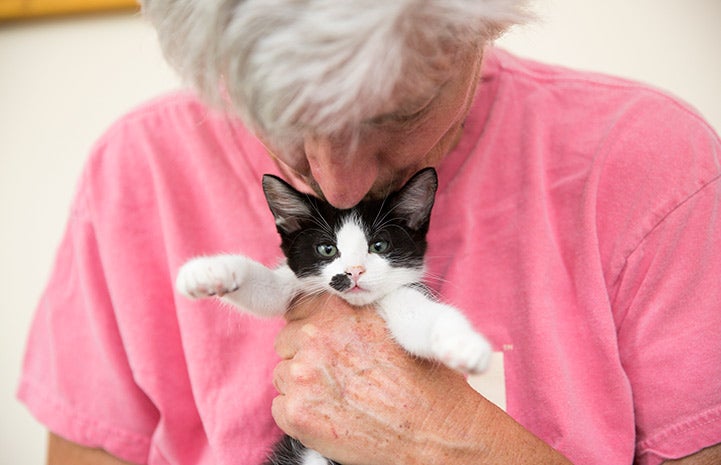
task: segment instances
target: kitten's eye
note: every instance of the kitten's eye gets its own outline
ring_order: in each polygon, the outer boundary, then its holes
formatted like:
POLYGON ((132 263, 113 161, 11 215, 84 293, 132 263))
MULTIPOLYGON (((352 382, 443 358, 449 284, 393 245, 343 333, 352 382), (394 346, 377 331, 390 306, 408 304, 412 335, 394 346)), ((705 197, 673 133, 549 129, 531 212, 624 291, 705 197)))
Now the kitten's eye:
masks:
POLYGON ((374 242, 369 245, 369 252, 371 253, 380 254, 386 252, 389 248, 389 242, 384 240, 380 240, 374 242))
POLYGON ((321 244, 316 247, 317 252, 321 257, 328 258, 334 257, 337 253, 337 249, 335 245, 331 244, 321 244))

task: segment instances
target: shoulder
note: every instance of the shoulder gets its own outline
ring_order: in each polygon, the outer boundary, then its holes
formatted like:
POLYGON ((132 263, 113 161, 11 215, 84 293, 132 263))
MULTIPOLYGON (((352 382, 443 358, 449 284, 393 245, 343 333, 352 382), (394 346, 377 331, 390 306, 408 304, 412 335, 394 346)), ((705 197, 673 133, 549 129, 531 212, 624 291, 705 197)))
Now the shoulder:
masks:
MULTIPOLYGON (((699 130, 712 133, 710 126, 700 117, 694 108, 670 93, 641 82, 601 73, 574 69, 558 65, 544 63, 515 56, 503 50, 491 48, 487 56, 489 77, 499 80, 499 98, 505 98, 504 105, 512 98, 515 105, 529 110, 533 109, 550 124, 565 124, 572 127, 592 129, 600 134, 620 125, 631 123, 644 126, 649 130, 655 127, 661 130, 669 126, 675 127, 680 121, 684 126, 696 126, 699 130)), ((673 136, 683 129, 679 128, 667 135, 673 136)))
POLYGON ((640 196, 669 197, 669 202, 677 203, 721 174, 721 141, 709 124, 688 104, 664 91, 642 83, 597 73, 581 71, 519 58, 501 50, 494 50, 491 57, 492 67, 499 79, 499 97, 505 99, 504 104, 517 107, 512 112, 519 127, 518 137, 543 134, 554 147, 544 147, 550 160, 582 158, 588 162, 588 168, 601 188, 624 192, 623 198, 630 200, 640 196), (635 186, 643 189, 630 197, 627 190, 635 186))
POLYGON ((238 119, 217 108, 209 107, 189 91, 179 91, 155 98, 138 106, 116 120, 99 139, 97 146, 113 144, 132 144, 141 145, 148 141, 154 141, 152 148, 161 149, 166 148, 166 144, 180 148, 184 142, 218 141, 229 138, 242 140, 254 138, 238 119))
POLYGON ((562 186, 575 185, 568 203, 592 216, 602 254, 611 261, 611 274, 619 272, 629 255, 653 229, 669 218, 669 214, 705 188, 717 184, 721 171, 721 141, 709 124, 688 104, 664 91, 642 83, 598 73, 575 70, 516 57, 504 51, 493 49, 489 57, 489 79, 496 79, 497 97, 494 105, 502 116, 495 122, 504 135, 504 149, 519 151, 520 163, 534 164, 541 169, 549 185, 562 186))
POLYGON ((259 140, 234 116, 220 109, 209 107, 189 91, 181 91, 158 97, 140 105, 119 118, 102 134, 93 147, 86 165, 86 173, 94 177, 105 175, 110 178, 126 175, 133 177, 133 184, 138 184, 137 176, 152 176, 154 181, 158 181, 158 175, 169 172, 175 176, 184 174, 192 179, 203 180, 197 175, 205 169, 225 167, 226 171, 234 167, 236 172, 250 171, 255 172, 255 161, 264 157, 265 151, 259 140))
POLYGON ((126 206, 129 212, 138 212, 143 207, 175 205, 181 199, 196 198, 205 194, 212 196, 219 186, 257 186, 262 174, 273 167, 261 143, 235 118, 226 113, 207 106, 190 93, 180 92, 162 96, 141 105, 121 117, 108 128, 95 144, 85 165, 81 185, 84 196, 95 206, 94 210, 109 211, 111 204, 115 208, 126 206))

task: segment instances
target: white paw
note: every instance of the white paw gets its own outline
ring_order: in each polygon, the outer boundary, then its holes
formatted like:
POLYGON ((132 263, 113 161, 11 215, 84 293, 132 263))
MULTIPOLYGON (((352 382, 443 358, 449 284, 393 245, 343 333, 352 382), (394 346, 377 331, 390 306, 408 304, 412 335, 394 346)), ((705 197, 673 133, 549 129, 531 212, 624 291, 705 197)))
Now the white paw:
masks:
POLYGON ((433 332, 431 342, 431 348, 436 358, 448 367, 470 374, 477 374, 486 370, 492 353, 492 349, 488 341, 482 336, 469 328, 460 328, 449 325, 436 325, 433 332))
POLYGON ((176 281, 176 287, 179 292, 189 298, 200 298, 212 296, 220 297, 238 290, 242 282, 244 273, 243 262, 236 257, 219 255, 211 257, 199 257, 186 262, 180 269, 176 281))

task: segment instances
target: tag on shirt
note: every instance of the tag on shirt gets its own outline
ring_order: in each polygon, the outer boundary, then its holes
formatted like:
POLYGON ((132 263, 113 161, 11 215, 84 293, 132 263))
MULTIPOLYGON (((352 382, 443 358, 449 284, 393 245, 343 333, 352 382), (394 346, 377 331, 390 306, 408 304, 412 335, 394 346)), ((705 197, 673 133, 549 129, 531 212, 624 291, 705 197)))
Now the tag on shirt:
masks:
POLYGON ((475 390, 504 411, 506 411, 506 392, 504 362, 504 352, 492 352, 488 369, 484 373, 468 376, 467 381, 475 390))

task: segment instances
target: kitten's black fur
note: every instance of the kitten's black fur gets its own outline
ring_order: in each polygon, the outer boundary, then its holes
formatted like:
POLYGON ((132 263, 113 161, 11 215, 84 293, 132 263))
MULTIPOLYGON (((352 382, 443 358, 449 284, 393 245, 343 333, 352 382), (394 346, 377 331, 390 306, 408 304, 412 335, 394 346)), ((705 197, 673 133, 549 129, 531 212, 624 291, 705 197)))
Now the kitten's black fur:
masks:
POLYGON ((320 199, 299 192, 280 178, 270 175, 264 175, 263 185, 270 208, 276 218, 277 230, 281 237, 281 248, 288 261, 288 265, 298 277, 315 274, 324 263, 314 252, 315 244, 325 241, 334 242, 333 234, 348 216, 357 215, 365 226, 369 241, 377 239, 392 240, 393 248, 384 256, 396 266, 421 267, 427 244, 426 239, 435 192, 437 188, 437 176, 433 168, 427 168, 418 172, 398 191, 381 200, 365 200, 350 209, 340 210, 320 199), (286 204, 290 201, 304 204, 312 216, 294 216, 286 204), (278 184, 284 186, 283 193, 289 198, 278 200, 278 184), (269 188, 271 183, 275 184, 274 189, 269 188))
MULTIPOLYGON (((299 277, 309 276, 318 273, 328 259, 315 252, 318 244, 335 243, 334 233, 349 215, 354 215, 361 220, 369 245, 379 240, 388 241, 391 245, 386 253, 382 254, 394 267, 421 268, 427 247, 426 236, 429 227, 431 210, 437 185, 437 176, 434 168, 427 168, 418 172, 398 191, 389 195, 386 199, 363 201, 351 209, 340 210, 317 198, 300 193, 279 178, 269 175, 264 176, 263 185, 270 208, 276 218, 277 230, 281 237, 281 247, 287 259, 288 266, 299 277)), ((275 446, 273 452, 266 465, 303 465, 302 460, 307 448, 298 441, 286 435, 275 446)), ((336 275, 329 285, 340 291, 350 286, 346 275, 336 275)), ((342 465, 336 462, 326 459, 330 465, 342 465)))
MULTIPOLYGON (((303 465, 303 455, 307 448, 299 441, 285 434, 280 441, 274 446, 273 455, 265 465, 303 465)), ((328 465, 341 465, 340 463, 327 459, 328 465)))

